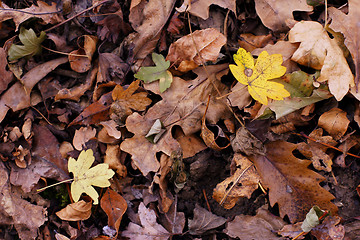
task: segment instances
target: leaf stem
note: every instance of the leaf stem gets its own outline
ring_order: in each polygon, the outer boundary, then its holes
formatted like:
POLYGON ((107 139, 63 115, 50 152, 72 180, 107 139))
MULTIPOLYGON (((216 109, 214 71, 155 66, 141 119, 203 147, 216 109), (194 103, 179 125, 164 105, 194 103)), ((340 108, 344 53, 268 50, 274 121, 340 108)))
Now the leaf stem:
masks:
POLYGON ((61 184, 64 183, 70 182, 74 180, 75 179, 69 179, 53 184, 40 189, 37 189, 37 192, 40 192, 45 190, 51 187, 53 187, 61 184))

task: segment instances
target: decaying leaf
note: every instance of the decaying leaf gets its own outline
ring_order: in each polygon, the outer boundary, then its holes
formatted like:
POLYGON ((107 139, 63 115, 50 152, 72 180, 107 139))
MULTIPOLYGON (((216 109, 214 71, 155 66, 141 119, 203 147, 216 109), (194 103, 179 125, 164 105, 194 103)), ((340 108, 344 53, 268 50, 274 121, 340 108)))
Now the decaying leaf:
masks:
POLYGON ((229 177, 222 182, 217 185, 213 193, 213 197, 218 203, 222 202, 222 206, 226 209, 230 209, 235 206, 240 197, 245 197, 250 198, 252 193, 258 188, 258 184, 260 180, 259 174, 255 171, 254 166, 246 157, 238 153, 235 153, 232 164, 236 170, 233 170, 232 176, 229 177))
POLYGON ((322 209, 327 210, 333 213, 337 212, 337 207, 331 201, 335 197, 318 184, 325 179, 321 175, 307 168, 311 161, 298 159, 292 153, 296 148, 295 144, 282 141, 277 141, 266 144, 266 156, 261 156, 249 157, 254 163, 258 172, 261 177, 261 182, 264 187, 269 188, 269 199, 272 206, 278 202, 280 217, 288 216, 291 222, 295 222, 303 220, 306 214, 313 205, 317 205, 322 209))
MULTIPOLYGON (((191 3, 191 5, 188 5, 186 8, 192 15, 197 16, 205 20, 208 19, 209 15, 209 11, 210 5, 214 4, 223 8, 231 10, 232 12, 236 14, 236 1, 234 0, 220 0, 216 1, 210 0, 199 0, 191 3)), ((186 1, 184 1, 185 5, 186 1)), ((185 7, 181 7, 179 8, 183 8, 185 7)))
MULTIPOLYGON (((340 225, 341 219, 339 216, 327 216, 321 224, 312 229, 311 234, 320 240, 325 240, 329 239, 336 240, 342 240, 347 238, 344 238, 346 228, 341 224, 340 225)), ((355 228, 353 232, 356 232, 355 228)), ((351 237, 348 239, 352 239, 351 237)))
POLYGON ((133 110, 140 111, 144 111, 149 104, 151 104, 151 100, 147 96, 147 92, 134 93, 139 87, 139 80, 135 80, 137 81, 132 82, 128 88, 125 91, 121 85, 117 85, 112 92, 112 98, 115 102, 111 105, 110 112, 110 116, 114 121, 119 123, 123 123, 128 116, 132 114, 133 110))
POLYGON ((82 127, 78 130, 76 130, 74 135, 73 142, 73 146, 74 146, 76 150, 81 151, 85 146, 86 142, 95 137, 96 133, 96 129, 95 128, 87 127, 82 127))
POLYGON ((168 211, 164 214, 164 216, 160 218, 162 224, 170 233, 175 234, 181 234, 185 225, 185 214, 182 212, 177 212, 177 207, 178 203, 176 198, 175 200, 168 211))
POLYGON ((191 34, 185 36, 170 45, 168 54, 166 58, 169 61, 176 64, 178 70, 184 72, 194 69, 198 66, 203 64, 209 61, 215 62, 217 59, 222 46, 226 44, 226 37, 217 30, 213 28, 206 28, 208 29, 199 30, 195 31, 191 34))
POLYGON ((171 73, 168 69, 170 66, 170 61, 165 61, 165 58, 160 54, 152 53, 152 59, 156 66, 150 67, 141 67, 139 71, 134 75, 134 77, 144 81, 146 83, 150 83, 154 81, 159 80, 159 89, 161 93, 163 92, 170 87, 173 80, 173 77, 171 73))
POLYGON ((305 232, 309 232, 320 223, 320 218, 325 212, 318 207, 314 205, 306 215, 306 217, 301 226, 301 229, 305 232))
POLYGON ((312 6, 307 5, 306 0, 302 0, 290 1, 281 2, 276 0, 255 0, 256 11, 262 22, 265 26, 277 32, 287 30, 288 28, 287 21, 293 19, 293 11, 305 11, 309 12, 313 10, 312 6))
POLYGON ((122 217, 126 211, 127 207, 127 203, 125 199, 119 194, 112 190, 108 188, 101 199, 100 204, 101 207, 107 215, 108 217, 108 226, 116 230, 116 233, 119 229, 122 217))
POLYGON ((226 219, 222 217, 216 215, 203 208, 197 204, 196 205, 194 211, 194 216, 193 220, 189 219, 188 225, 189 229, 189 233, 192 234, 198 235, 203 233, 208 230, 216 228, 222 225, 226 222, 226 219))
POLYGON ((299 64, 319 70, 321 69, 320 76, 317 81, 321 82, 328 81, 329 90, 339 102, 347 93, 350 86, 354 86, 354 78, 341 49, 337 44, 335 39, 331 39, 321 24, 317 22, 309 21, 303 21, 296 24, 289 32, 289 41, 293 43, 300 42, 300 45, 298 49, 293 55, 291 59, 299 64), (311 31, 311 35, 307 34, 311 31))
POLYGON ((280 230, 285 224, 282 218, 276 216, 272 214, 263 206, 257 210, 256 216, 241 215, 237 215, 233 221, 228 222, 225 230, 223 231, 232 238, 239 238, 242 240, 248 240, 261 239, 276 240, 281 239, 276 235, 276 231, 280 230))
POLYGON ((267 97, 277 100, 281 100, 285 97, 290 96, 290 93, 286 90, 282 84, 274 82, 268 80, 280 77, 285 74, 286 70, 285 66, 281 66, 283 60, 280 54, 276 54, 270 55, 265 51, 260 54, 255 65, 252 55, 244 49, 240 48, 234 56, 234 60, 237 65, 230 64, 229 67, 231 71, 234 76, 241 84, 246 85, 251 96, 256 100, 265 105, 268 103, 267 97))
POLYGON ((127 169, 126 166, 121 163, 120 158, 120 149, 119 145, 112 145, 108 144, 107 147, 105 154, 104 163, 108 164, 111 169, 115 170, 119 177, 126 177, 127 173, 127 169))
POLYGON ((77 221, 84 220, 88 219, 91 215, 92 202, 86 202, 82 199, 81 201, 69 204, 64 208, 56 213, 56 214, 60 219, 68 221, 77 221))
POLYGON ((91 63, 92 57, 94 53, 96 50, 96 46, 98 39, 96 36, 87 35, 83 35, 84 41, 83 46, 82 46, 77 50, 72 51, 68 56, 71 68, 75 71, 81 73, 83 73, 87 71, 91 68, 91 63))
MULTIPOLYGON (((330 25, 330 28, 337 32, 341 32, 344 35, 345 39, 344 43, 349 50, 355 65, 355 83, 358 87, 360 75, 360 62, 359 58, 360 58, 358 50, 359 48, 360 31, 358 25, 360 21, 360 2, 356 0, 348 0, 348 6, 349 12, 347 15, 342 12, 333 6, 328 9, 329 15, 333 20, 330 25)), ((357 92, 356 90, 353 92, 357 92)))
POLYGON ((329 148, 323 144, 334 146, 338 143, 330 136, 323 136, 323 130, 320 128, 313 130, 308 136, 317 141, 308 140, 308 144, 303 142, 297 144, 297 149, 306 157, 311 160, 313 165, 315 169, 319 170, 323 170, 329 172, 332 170, 332 157, 325 152, 329 148))
POLYGON ((319 119, 318 124, 321 127, 331 135, 335 140, 339 140, 345 133, 346 132, 350 122, 347 117, 347 113, 344 111, 338 108, 332 108, 332 109, 322 114, 319 119))
POLYGON ((8 84, 13 80, 13 76, 12 72, 7 70, 6 67, 7 67, 6 54, 5 50, 2 48, 0 48, 0 75, 2 76, 0 80, 0 93, 7 89, 8 84))
POLYGON ((139 206, 138 213, 140 220, 141 226, 134 223, 130 222, 126 230, 122 232, 122 236, 127 237, 134 240, 167 240, 171 234, 161 225, 156 222, 156 215, 154 211, 155 210, 147 209, 143 202, 141 202, 139 206))
POLYGON ((45 39, 46 37, 46 33, 42 31, 39 37, 36 36, 36 34, 32 28, 28 30, 22 27, 20 30, 19 38, 21 42, 24 45, 20 45, 12 44, 8 52, 9 60, 12 61, 16 60, 23 57, 28 56, 30 57, 35 55, 40 54, 42 49, 41 44, 45 39))
POLYGON ((98 198, 99 196, 95 189, 91 185, 102 187, 107 187, 111 185, 108 179, 112 177, 115 173, 113 170, 109 169, 109 165, 104 163, 96 165, 95 167, 90 168, 93 163, 95 159, 93 155, 93 151, 90 149, 81 151, 77 161, 71 157, 69 159, 68 166, 69 172, 72 172, 74 176, 74 180, 71 185, 71 194, 74 201, 75 202, 79 201, 81 194, 84 193, 88 194, 94 201, 94 205, 98 204, 98 198))

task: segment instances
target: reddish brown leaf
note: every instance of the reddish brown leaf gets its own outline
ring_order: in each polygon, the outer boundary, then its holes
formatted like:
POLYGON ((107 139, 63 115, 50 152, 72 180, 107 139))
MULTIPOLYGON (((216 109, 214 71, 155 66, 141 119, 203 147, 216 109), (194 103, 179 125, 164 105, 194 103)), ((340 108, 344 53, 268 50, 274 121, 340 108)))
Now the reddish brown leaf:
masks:
POLYGON ((107 215, 108 217, 108 226, 114 229, 118 232, 122 217, 126 211, 127 209, 127 203, 126 201, 121 195, 114 191, 109 188, 108 188, 101 199, 100 204, 101 207, 107 215))
POLYGON ((167 31, 173 35, 180 34, 180 31, 183 27, 184 29, 184 24, 179 18, 180 13, 176 12, 172 17, 170 20, 168 27, 167 26, 167 31))
POLYGON ((93 103, 86 108, 85 108, 83 112, 69 124, 69 126, 78 124, 82 124, 86 125, 91 124, 96 124, 102 121, 110 120, 109 119, 109 114, 108 114, 110 106, 113 101, 111 95, 111 91, 110 93, 104 94, 98 101, 93 103))
POLYGON ((331 201, 335 197, 318 184, 326 179, 321 175, 307 168, 312 161, 297 159, 292 153, 296 148, 295 144, 282 141, 276 141, 266 144, 267 151, 265 156, 258 155, 251 158, 255 165, 258 172, 261 177, 263 186, 269 189, 269 199, 272 206, 278 203, 279 207, 280 217, 287 215, 292 223, 303 220, 308 211, 312 208, 313 205, 318 205, 321 209, 328 210, 333 213, 337 213, 337 207, 331 201))
POLYGON ((96 36, 86 35, 84 35, 84 41, 83 46, 82 46, 77 50, 72 51, 68 57, 70 64, 71 68, 75 71, 81 73, 88 71, 91 67, 91 63, 92 57, 96 49, 96 45, 98 40, 96 36), (82 56, 77 56, 79 55, 84 55, 82 56))

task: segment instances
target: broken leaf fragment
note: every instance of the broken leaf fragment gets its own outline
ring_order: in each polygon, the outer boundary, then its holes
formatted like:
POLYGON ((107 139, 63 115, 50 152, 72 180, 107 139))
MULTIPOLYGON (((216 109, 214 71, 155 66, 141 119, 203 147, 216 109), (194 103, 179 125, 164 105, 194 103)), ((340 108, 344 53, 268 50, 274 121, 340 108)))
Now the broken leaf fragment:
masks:
POLYGON ((173 80, 173 77, 170 71, 166 70, 170 67, 170 61, 165 61, 165 58, 160 54, 152 53, 152 59, 156 66, 146 67, 141 67, 140 70, 133 76, 139 79, 144 81, 146 83, 150 83, 154 81, 159 80, 159 88, 161 93, 163 92, 170 87, 173 80))
POLYGON ((108 179, 112 177, 115 173, 113 170, 109 169, 109 165, 105 163, 99 164, 94 167, 90 168, 93 163, 95 159, 93 155, 93 151, 90 149, 81 151, 77 161, 71 157, 69 158, 68 167, 69 172, 72 172, 74 176, 74 180, 71 185, 71 194, 75 203, 79 200, 82 193, 88 194, 94 201, 94 205, 98 204, 98 199, 99 195, 96 191, 91 185, 104 188, 105 187, 109 187, 110 183, 108 179))
POLYGON ((234 56, 234 60, 236 65, 230 63, 229 67, 232 73, 237 80, 242 84, 248 86, 248 90, 251 96, 256 100, 265 105, 267 105, 268 101, 267 99, 268 97, 275 100, 282 100, 286 97, 290 97, 290 93, 286 90, 282 84, 276 82, 268 81, 268 80, 281 77, 286 71, 286 67, 281 65, 283 61, 281 54, 274 54, 270 55, 265 51, 261 52, 255 64, 254 60, 251 54, 241 47, 234 56))
POLYGON ((29 57, 33 56, 37 54, 40 54, 42 49, 41 44, 45 39, 46 38, 46 34, 43 30, 37 38, 36 34, 32 28, 28 30, 22 27, 20 30, 19 38, 21 42, 24 45, 20 45, 12 44, 8 52, 9 60, 12 61, 16 60, 23 57, 29 56, 29 57))

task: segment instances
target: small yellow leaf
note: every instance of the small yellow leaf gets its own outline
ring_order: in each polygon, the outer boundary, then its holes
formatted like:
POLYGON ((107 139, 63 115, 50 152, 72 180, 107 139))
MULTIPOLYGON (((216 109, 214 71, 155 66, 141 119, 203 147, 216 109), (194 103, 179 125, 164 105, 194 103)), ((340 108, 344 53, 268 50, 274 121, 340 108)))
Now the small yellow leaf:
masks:
POLYGON ((265 105, 268 103, 267 97, 277 100, 283 100, 284 97, 289 97, 290 93, 286 90, 282 84, 275 82, 268 81, 268 80, 281 77, 286 71, 286 67, 281 65, 283 61, 281 54, 274 54, 270 55, 265 51, 261 52, 255 64, 252 55, 244 49, 240 48, 236 54, 234 54, 234 60, 236 65, 232 64, 231 63, 229 67, 234 76, 240 83, 248 86, 248 90, 251 96, 256 100, 265 105))
POLYGON ((74 176, 74 180, 71 185, 71 194, 75 203, 79 200, 82 193, 88 194, 94 201, 94 205, 98 204, 98 199, 99 195, 96 191, 91 185, 101 187, 109 187, 110 183, 108 179, 112 177, 115 173, 113 170, 109 169, 109 165, 104 163, 96 165, 95 167, 90 168, 93 163, 95 159, 93 155, 93 151, 90 149, 86 150, 83 150, 80 154, 77 161, 71 157, 69 158, 68 167, 69 172, 72 172, 74 176))

